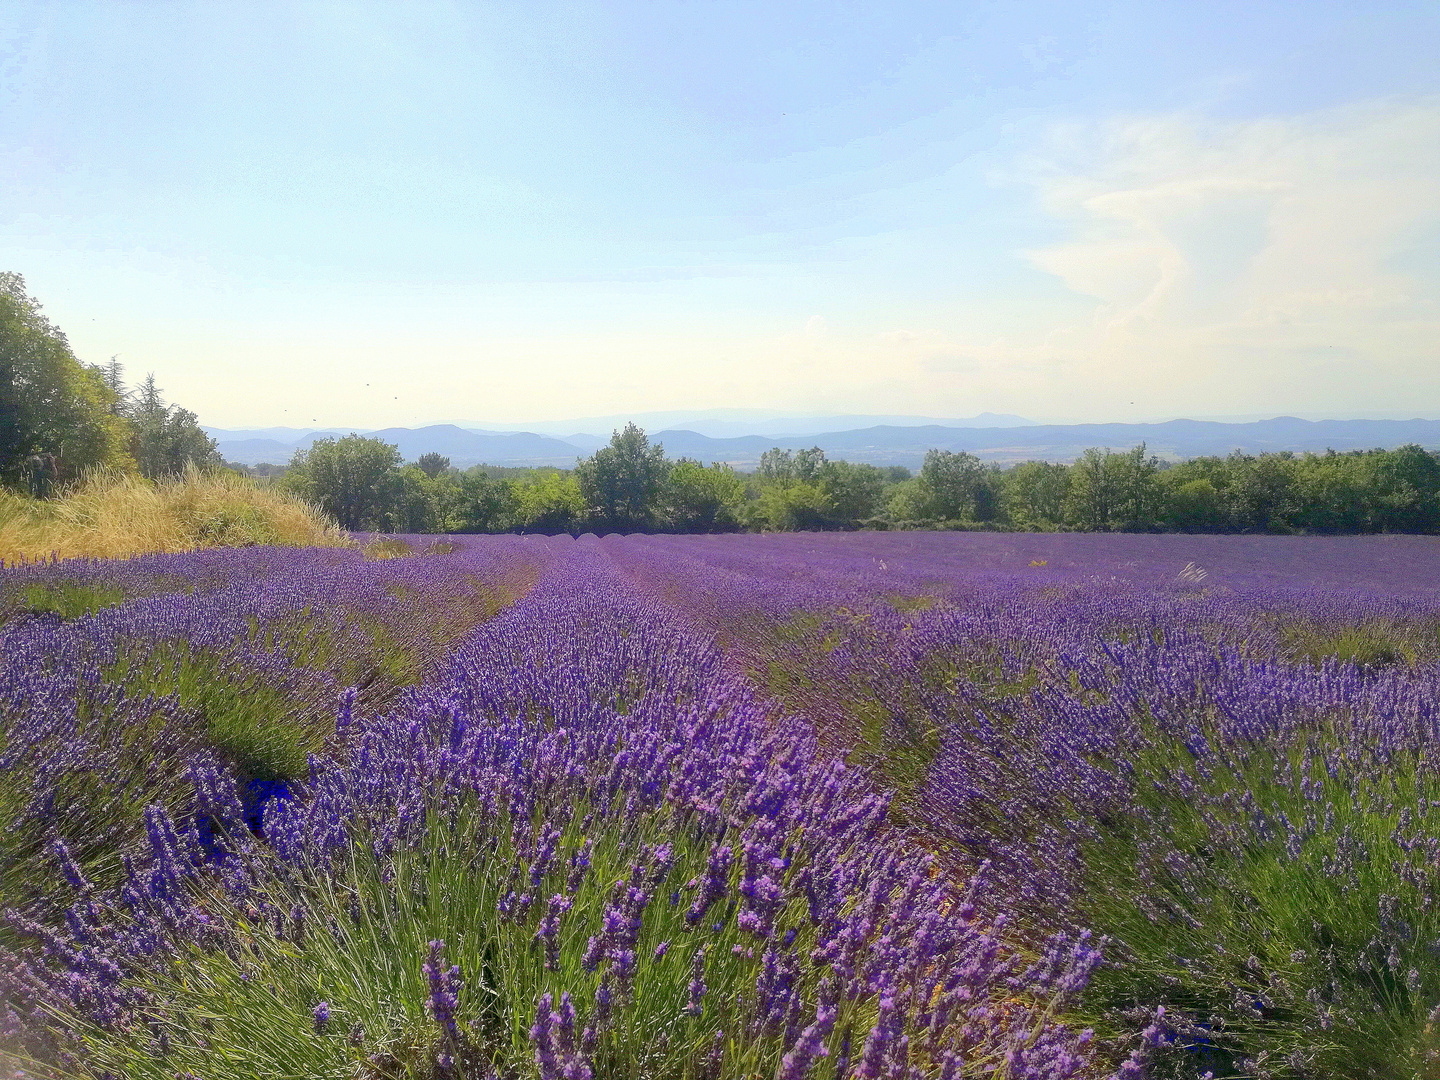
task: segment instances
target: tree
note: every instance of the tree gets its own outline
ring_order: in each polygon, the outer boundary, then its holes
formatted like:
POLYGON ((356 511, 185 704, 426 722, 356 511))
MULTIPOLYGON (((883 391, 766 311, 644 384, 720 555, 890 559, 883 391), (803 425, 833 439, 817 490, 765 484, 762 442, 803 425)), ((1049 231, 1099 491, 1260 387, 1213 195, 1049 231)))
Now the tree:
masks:
POLYGON ((27 294, 23 278, 16 273, 0 273, 0 479, 18 484, 29 460, 47 457, 46 471, 58 478, 69 478, 90 466, 134 467, 128 452, 129 430, 116 408, 117 398, 98 369, 84 366, 74 356, 64 334, 43 316, 40 305, 27 294))
POLYGON ((1024 528, 1055 527, 1063 523, 1070 479, 1070 469, 1062 464, 1040 461, 1030 461, 1014 466, 1005 474, 1001 491, 1002 511, 1014 526, 1024 528))
POLYGON ((1168 527, 1187 532, 1214 532, 1224 529, 1226 522, 1222 498, 1214 483, 1209 478, 1185 479, 1183 474, 1173 483, 1166 474, 1162 474, 1162 490, 1163 520, 1168 527))
POLYGON ((878 514, 885 487, 885 477, 881 470, 872 465, 840 461, 825 461, 819 471, 819 486, 830 506, 833 523, 841 527, 853 528, 878 514))
POLYGON ((670 469, 661 444, 651 445, 643 430, 629 422, 624 430, 614 432, 610 443, 596 451, 592 457, 577 464, 575 474, 586 511, 600 527, 618 531, 644 530, 656 523, 664 488, 670 469))
POLYGON ((1087 531, 1110 531, 1154 527, 1158 519, 1158 491, 1155 479, 1159 463, 1154 456, 1146 456, 1144 443, 1125 453, 1088 448, 1071 467, 1067 516, 1071 523, 1087 531))
POLYGON ((986 480, 986 468, 980 460, 967 452, 954 452, 936 449, 927 451, 920 474, 920 481, 929 497, 931 516, 943 519, 975 519, 981 490, 986 480))
POLYGON ((1373 467, 1373 479, 1378 491, 1381 515, 1376 527, 1386 531, 1433 532, 1440 530, 1440 453, 1432 453, 1415 444, 1408 444, 1383 454, 1373 467))
POLYGON ((900 481, 892 487, 886 506, 886 515, 892 522, 909 523, 919 523, 931 518, 931 496, 920 478, 916 477, 900 481))
POLYGON ((681 458, 671 469, 665 498, 668 520, 673 527, 686 532, 730 531, 738 528, 745 495, 745 484, 730 466, 715 463, 708 468, 693 460, 681 458))
POLYGON ((1226 461, 1229 482, 1226 493, 1229 513, 1239 528, 1252 531, 1288 532, 1292 530, 1292 520, 1298 509, 1297 464, 1291 453, 1268 453, 1253 457, 1236 451, 1226 461))
POLYGON ((463 473, 459 478, 455 512, 456 520, 453 527, 462 532, 499 532, 509 528, 517 516, 518 506, 513 485, 505 480, 488 476, 483 468, 477 466, 463 473))
POLYGON ((826 528, 831 524, 834 507, 818 483, 795 481, 790 483, 773 483, 762 486, 758 499, 747 509, 749 523, 757 527, 783 531, 792 531, 826 528))
POLYGON ((762 482, 786 484, 790 483, 817 484, 820 472, 826 461, 823 449, 816 447, 792 452, 776 447, 763 453, 757 471, 757 476, 762 482))
MULTIPOLYGON (((167 406, 151 372, 121 409, 131 420, 134 429, 133 452, 142 474, 151 479, 181 474, 188 466, 214 466, 220 463, 215 441, 207 436, 199 425, 197 415, 179 406, 167 406)), ((113 358, 105 373, 105 379, 123 392, 118 364, 113 358)))
POLYGON ((335 517, 342 527, 351 530, 385 528, 388 514, 394 513, 400 492, 400 472, 401 456, 396 446, 377 439, 352 434, 343 438, 328 437, 316 440, 308 449, 298 449, 282 482, 335 517))
POLYGON ((388 529, 410 533, 432 533, 443 531, 445 493, 442 485, 415 465, 400 468, 396 482, 394 500, 382 518, 388 529))
POLYGON ((450 469, 451 465, 450 459, 436 452, 428 452, 420 456, 416 464, 419 469, 432 480, 450 469))
POLYGON ((522 531, 555 534, 577 530, 586 513, 586 505, 580 484, 575 474, 563 474, 555 470, 538 470, 513 486, 517 523, 522 531))

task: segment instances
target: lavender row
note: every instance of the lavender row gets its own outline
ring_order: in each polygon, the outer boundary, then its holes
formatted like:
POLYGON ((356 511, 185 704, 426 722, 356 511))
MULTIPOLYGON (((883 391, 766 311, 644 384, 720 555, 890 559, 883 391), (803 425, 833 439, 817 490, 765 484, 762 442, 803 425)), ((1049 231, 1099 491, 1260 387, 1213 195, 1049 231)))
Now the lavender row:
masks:
POLYGON ((1091 1036, 1060 1019, 1102 958, 1086 934, 1055 934, 1034 952, 1010 947, 1005 918, 982 914, 983 881, 953 880, 914 837, 886 822, 887 800, 868 776, 820 754, 808 723, 773 713, 689 617, 637 590, 599 542, 582 540, 556 556, 528 596, 478 628, 390 710, 364 712, 345 694, 330 755, 314 757, 306 783, 269 807, 260 839, 248 830, 232 775, 212 761, 188 768, 195 812, 178 818, 156 807, 146 812, 149 851, 114 892, 91 884, 76 867, 63 930, 13 917, 15 930, 39 942, 10 960, 9 997, 34 1050, 78 1075, 211 1076, 220 1045, 231 1075, 349 1075, 363 1061, 405 1075, 649 1076, 812 1075, 956 1077, 999 1068, 1012 1076, 1069 1077, 1093 1063, 1091 1036), (220 838, 206 849, 199 821, 220 838))
POLYGON ((1425 1075, 1433 1068, 1440 989, 1433 869, 1440 843, 1437 736, 1440 732, 1440 562, 1431 543, 1414 538, 1264 542, 1272 561, 1256 563, 1260 538, 1107 537, 1103 560, 1073 561, 1076 537, 866 537, 850 546, 824 537, 787 537, 742 557, 733 541, 650 540, 616 545, 616 557, 655 594, 682 599, 694 619, 729 640, 733 661, 774 696, 812 717, 829 741, 882 768, 906 815, 957 868, 988 862, 997 883, 991 894, 1022 936, 1082 925, 1113 935, 1114 966, 1093 982, 1083 1009, 1111 1031, 1150 1029, 1155 1006, 1169 1004, 1154 1040, 1177 1047, 1182 1075, 1373 1075, 1425 1075))

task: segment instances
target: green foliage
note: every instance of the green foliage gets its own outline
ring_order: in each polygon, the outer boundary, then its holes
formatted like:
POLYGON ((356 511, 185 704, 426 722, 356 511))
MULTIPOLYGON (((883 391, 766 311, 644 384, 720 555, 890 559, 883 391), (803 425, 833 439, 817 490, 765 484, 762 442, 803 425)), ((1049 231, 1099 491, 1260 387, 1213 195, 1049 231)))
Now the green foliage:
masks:
POLYGON ((23 613, 37 614, 54 613, 65 619, 73 619, 122 602, 126 597, 125 592, 117 587, 100 584, 96 585, 62 581, 53 583, 29 585, 19 591, 17 595, 0 604, 0 620, 8 614, 23 613))
POLYGON ((429 452, 420 456, 416 463, 417 467, 429 478, 433 480, 443 473, 447 472, 451 467, 450 459, 436 452, 429 452))
POLYGON ((748 522, 754 528, 788 531, 823 529, 830 526, 834 508, 821 486, 817 483, 798 481, 772 483, 762 486, 758 498, 747 508, 748 522))
POLYGON ((1224 509, 1220 493, 1213 482, 1206 478, 1186 479, 1186 474, 1173 469, 1174 475, 1170 472, 1160 473, 1161 496, 1165 511, 1165 522, 1169 527, 1186 532, 1208 532, 1223 527, 1225 520, 1224 509))
POLYGON ((453 501, 451 528, 461 532, 499 532, 511 527, 518 517, 519 507, 514 485, 511 481, 490 475, 482 468, 476 467, 459 476, 453 501))
POLYGON ((1070 483, 1070 470, 1066 465, 1040 461, 1030 461, 1015 466, 1000 476, 1001 514, 1019 529, 1052 529, 1064 523, 1070 483))
MULTIPOLYGON (((709 843, 677 834, 663 815, 643 815, 633 827, 606 816, 586 834, 592 804, 579 798, 557 841, 561 866, 590 839, 589 871, 570 896, 574 906, 561 918, 556 966, 548 971, 532 915, 507 918, 496 915, 528 853, 514 850, 512 823, 505 807, 482 807, 472 799, 428 808, 424 833, 397 853, 391 868, 377 862, 369 835, 354 836, 353 859, 330 874, 297 875, 292 891, 272 893, 269 906, 288 914, 297 903, 307 911, 303 932, 288 924, 279 937, 266 919, 226 911, 225 923, 243 927, 230 949, 196 950, 180 964, 159 966, 147 985, 156 1025, 165 1031, 170 1053, 162 1059, 149 1053, 150 1031, 87 1031, 80 1076, 112 1075, 130 1080, 171 1080, 178 1074, 318 1078, 386 1077, 431 1080, 442 1041, 437 1024, 421 1010, 430 993, 422 966, 431 940, 444 941, 446 961, 458 965, 463 982, 455 1021, 462 1038, 459 1074, 536 1076, 535 1054, 528 1032, 539 996, 568 990, 585 1024, 594 1016, 599 976, 584 969, 585 934, 575 929, 597 925, 614 886, 650 846, 671 842, 674 858, 640 924, 632 999, 600 1033, 594 1056, 595 1076, 679 1080, 699 1078, 718 1031, 735 1034, 723 1044, 726 1076, 772 1076, 780 1063, 779 1038, 746 1036, 735 1030, 763 959, 730 919, 723 931, 696 934, 686 927, 687 879, 704 877, 709 843), (705 1007, 697 1016, 686 1012, 693 955, 704 948, 705 1007), (317 1033, 312 1009, 322 999, 330 1005, 329 1022, 317 1033), (668 903, 670 891, 679 889, 686 902, 668 903)), ((873 1005, 843 1004, 832 1043, 846 1027, 864 1032, 874 1020, 873 1005)), ((812 949, 815 934, 802 905, 780 917, 798 931, 797 949, 812 949)), ((814 975, 805 974, 801 992, 808 1004, 815 999, 814 975)))
POLYGON ((1086 846, 1081 916, 1090 927, 1114 936, 1119 964, 1096 975, 1086 998, 1099 1026, 1123 1026, 1122 1013, 1137 1001, 1164 1003, 1172 1017, 1195 1017, 1207 1027, 1182 1032, 1176 1076, 1258 1074, 1280 1077, 1333 1076, 1397 1080, 1436 1076, 1433 1054, 1440 1042, 1426 1018, 1440 994, 1440 973, 1430 948, 1440 934, 1440 916, 1432 903, 1424 843, 1411 847, 1409 837, 1435 836, 1440 827, 1440 784, 1424 762, 1392 760, 1377 769, 1352 752, 1337 756, 1346 764, 1333 776, 1321 764, 1334 734, 1317 729, 1309 748, 1279 755, 1256 746, 1215 750, 1197 759, 1185 745, 1158 737, 1134 763, 1144 816, 1111 823, 1086 846))
POLYGON ((513 486, 516 525, 523 531, 546 533, 561 533, 578 529, 585 517, 586 504, 579 480, 575 474, 564 474, 556 470, 537 470, 529 477, 513 486))
POLYGON ((838 461, 824 461, 819 470, 819 486, 829 505, 832 522, 839 527, 856 528, 864 521, 876 516, 881 510, 886 481, 883 472, 873 465, 838 461))
POLYGON ((745 508, 746 521, 754 528, 788 530, 854 528, 875 517, 883 505, 887 480, 885 473, 873 466, 840 461, 827 461, 822 450, 817 447, 793 452, 776 448, 765 453, 755 477, 758 490, 755 500, 745 508))
POLYGON ((1155 522, 1158 503, 1156 479, 1158 461, 1154 456, 1147 457, 1143 443, 1126 453, 1088 448, 1072 466, 1066 516, 1072 524, 1085 531, 1110 531, 1143 528, 1155 522))
POLYGON ((891 490, 886 507, 886 513, 890 520, 896 522, 918 522, 932 517, 932 509, 930 495, 928 489, 918 477, 898 482, 891 490))
POLYGON ((824 452, 818 447, 791 452, 777 447, 763 453, 756 475, 764 483, 781 485, 796 483, 813 485, 818 483, 825 460, 824 452))
POLYGON ((1318 665, 1333 660, 1371 670, 1388 666, 1440 659, 1440 635, 1434 625, 1425 626, 1407 622, 1374 618, 1357 623, 1315 622, 1288 618, 1275 622, 1280 654, 1287 660, 1318 665))
POLYGON ((383 516, 385 525, 395 530, 410 533, 434 533, 443 530, 447 523, 446 505, 447 496, 454 487, 431 477, 419 467, 411 465, 401 468, 395 478, 393 500, 383 516))
MULTIPOLYGON (((217 466, 220 461, 215 442, 203 432, 194 413, 165 403, 152 375, 148 375, 133 396, 134 400, 122 405, 121 412, 129 418, 133 427, 132 449, 142 474, 149 479, 181 475, 189 467, 217 466)), ((105 370, 104 377, 109 386, 125 399, 119 363, 112 360, 105 370)))
POLYGON ((707 468, 692 460, 682 459, 671 468, 666 493, 666 517, 671 526, 683 532, 704 532, 727 531, 738 528, 745 497, 745 484, 730 466, 716 464, 707 468))
POLYGON ((643 430, 631 422, 621 431, 616 431, 608 445, 599 449, 591 458, 578 463, 575 472, 585 510, 597 527, 619 531, 643 530, 654 527, 658 520, 662 496, 670 470, 661 444, 651 445, 643 430))
POLYGON ((966 452, 957 453, 943 450, 930 450, 926 454, 919 478, 929 512, 926 516, 942 519, 978 519, 977 509, 986 478, 986 468, 978 458, 966 452))
POLYGON ((348 530, 377 529, 386 527, 404 489, 400 471, 401 457, 396 447, 381 440, 352 434, 343 438, 326 437, 315 441, 310 448, 297 450, 282 484, 320 506, 348 530))
POLYGON ((45 494, 43 478, 71 479, 87 468, 98 466, 133 467, 127 448, 130 434, 125 420, 118 414, 118 399, 98 369, 83 366, 75 357, 64 334, 44 317, 39 304, 27 294, 24 281, 18 274, 0 272, 0 418, 0 480, 16 485, 31 479, 39 494, 45 494), (43 471, 25 464, 36 455, 55 455, 57 467, 43 471))
POLYGON ((106 675, 106 681, 126 687, 127 693, 172 696, 183 709, 193 711, 199 721, 202 737, 247 779, 297 779, 305 775, 308 755, 319 751, 333 720, 331 702, 296 702, 294 695, 240 662, 213 651, 197 649, 178 641, 147 649, 127 651, 106 675))

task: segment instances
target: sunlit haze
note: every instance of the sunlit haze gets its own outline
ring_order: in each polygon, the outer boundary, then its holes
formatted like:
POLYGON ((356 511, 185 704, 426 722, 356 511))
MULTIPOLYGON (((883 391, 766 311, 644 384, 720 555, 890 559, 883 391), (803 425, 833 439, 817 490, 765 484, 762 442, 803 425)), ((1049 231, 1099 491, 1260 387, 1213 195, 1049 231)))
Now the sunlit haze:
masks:
POLYGON ((504 423, 665 410, 740 409, 965 417, 987 410, 1042 420, 1140 420, 1182 416, 1440 416, 1440 9, 1429 3, 916 4, 526 3, 507 4, 6 4, 0 8, 0 270, 16 270, 87 363, 117 355, 134 377, 152 370, 167 396, 219 427, 504 423))

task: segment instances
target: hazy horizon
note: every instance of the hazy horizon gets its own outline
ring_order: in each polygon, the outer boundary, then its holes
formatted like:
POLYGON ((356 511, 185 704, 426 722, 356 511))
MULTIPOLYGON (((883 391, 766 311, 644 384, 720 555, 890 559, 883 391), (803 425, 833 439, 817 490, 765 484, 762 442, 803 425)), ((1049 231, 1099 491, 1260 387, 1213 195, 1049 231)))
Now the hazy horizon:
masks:
POLYGON ((118 357, 134 380, 152 370, 166 394, 217 428, 419 426, 464 416, 510 426, 639 413, 750 409, 785 415, 1017 415, 1045 422, 1143 422, 1166 416, 1440 416, 1440 9, 1416 3, 1050 3, 1020 5, 642 4, 638 2, 256 6, 9 3, 0 17, 0 270, 16 270, 87 363, 118 357))
POLYGON ((627 414, 520 422, 514 425, 487 421, 446 419, 408 424, 359 425, 342 423, 299 425, 240 425, 232 427, 202 423, 206 431, 228 433, 291 432, 301 435, 317 432, 345 431, 362 434, 388 430, 420 430, 436 427, 452 427, 484 434, 535 433, 563 439, 572 435, 605 438, 631 421, 652 435, 663 430, 700 430, 723 426, 735 428, 734 433, 758 434, 779 433, 783 422, 794 420, 796 430, 784 429, 785 435, 800 436, 808 432, 829 433, 842 429, 835 426, 816 426, 819 420, 861 421, 860 426, 944 426, 1007 429, 1029 427, 1097 426, 1110 424, 1159 425, 1182 420, 1226 424, 1252 424, 1286 417, 1311 422, 1440 421, 1440 416, 1412 413, 1335 415, 1282 412, 1251 415, 1199 415, 1146 417, 1130 420, 1068 418, 1035 420, 1016 416, 1013 423, 984 423, 982 417, 873 416, 849 414, 784 414, 761 410, 721 410, 687 412, 692 419, 659 420, 655 417, 675 415, 671 412, 627 414), (757 414, 754 425, 719 415, 750 411, 757 414), (966 420, 982 422, 966 425, 966 420))

